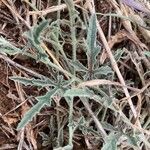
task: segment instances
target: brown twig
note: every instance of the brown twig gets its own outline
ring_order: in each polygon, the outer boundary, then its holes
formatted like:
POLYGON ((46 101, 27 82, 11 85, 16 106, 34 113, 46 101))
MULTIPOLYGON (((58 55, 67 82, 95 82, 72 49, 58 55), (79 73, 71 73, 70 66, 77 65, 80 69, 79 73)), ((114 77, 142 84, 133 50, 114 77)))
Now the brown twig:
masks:
POLYGON ((125 85, 123 85, 117 82, 109 81, 111 80, 99 79, 94 79, 96 80, 85 81, 87 82, 82 82, 77 86, 79 87, 83 87, 88 86, 89 87, 101 85, 114 85, 122 87, 125 87, 131 90, 138 92, 141 90, 136 88, 135 88, 125 85))
MULTIPOLYGON (((29 14, 35 14, 42 15, 42 16, 47 14, 50 13, 55 12, 59 10, 63 10, 68 7, 67 6, 66 4, 62 4, 57 6, 52 6, 44 10, 40 11, 30 11, 29 14)), ((73 4, 76 4, 82 1, 83 0, 77 0, 73 2, 75 3, 73 4)))
POLYGON ((6 1, 7 0, 1 0, 3 4, 5 4, 8 8, 13 14, 14 15, 20 19, 30 30, 31 27, 26 20, 23 19, 18 12, 11 7, 6 1))
POLYGON ((26 71, 32 75, 32 76, 40 78, 44 77, 44 76, 27 68, 15 62, 8 57, 4 55, 0 54, 0 59, 2 59, 6 61, 8 63, 14 66, 15 67, 22 69, 26 71))
POLYGON ((100 122, 95 115, 91 109, 89 104, 87 100, 86 99, 82 99, 82 102, 87 110, 88 110, 89 113, 92 117, 98 129, 104 138, 104 140, 107 136, 107 134, 103 128, 100 122))

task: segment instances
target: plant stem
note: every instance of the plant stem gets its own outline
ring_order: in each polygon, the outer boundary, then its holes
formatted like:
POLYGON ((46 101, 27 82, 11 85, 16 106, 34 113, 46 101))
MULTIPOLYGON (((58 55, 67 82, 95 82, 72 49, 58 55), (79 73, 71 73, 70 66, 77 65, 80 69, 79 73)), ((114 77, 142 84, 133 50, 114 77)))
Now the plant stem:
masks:
POLYGON ((73 137, 73 132, 74 134, 73 125, 73 98, 71 98, 69 102, 69 126, 68 124, 69 128, 69 145, 72 146, 73 144, 72 145, 73 137))

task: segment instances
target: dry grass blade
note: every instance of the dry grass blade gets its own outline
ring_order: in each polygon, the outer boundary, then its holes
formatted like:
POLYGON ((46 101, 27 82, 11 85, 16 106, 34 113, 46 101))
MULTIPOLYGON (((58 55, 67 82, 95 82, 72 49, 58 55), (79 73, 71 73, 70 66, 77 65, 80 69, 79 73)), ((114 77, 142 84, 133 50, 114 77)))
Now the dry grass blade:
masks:
MULTIPOLYGON (((29 14, 36 14, 41 15, 45 15, 49 13, 55 12, 61 10, 63 10, 68 7, 67 6, 66 4, 60 4, 62 5, 55 6, 51 6, 51 7, 41 11, 30 11, 29 14)), ((78 0, 74 1, 74 4, 76 4, 82 1, 83 0, 78 0)), ((25 0, 24 0, 25 2, 27 1, 25 0)))
MULTIPOLYGON (((144 49, 149 50, 148 45, 147 47, 144 43, 143 44, 137 36, 135 32, 133 31, 131 23, 129 20, 122 20, 122 23, 125 29, 127 30, 129 35, 131 35, 128 37, 131 37, 139 48, 137 48, 138 52, 141 56, 142 57, 145 64, 148 69, 150 69, 150 67, 149 60, 143 55, 143 51, 144 49)), ((113 6, 116 10, 117 14, 122 15, 124 14, 125 16, 129 16, 127 8, 124 8, 126 7, 122 4, 120 5, 121 7, 121 9, 118 7, 115 0, 111 0, 113 1, 110 1, 113 6)), ((132 14, 133 16, 133 13, 132 14)))
MULTIPOLYGON (((53 54, 47 47, 43 42, 41 45, 42 47, 48 54, 53 60, 56 65, 63 70, 62 66, 60 65, 57 59, 53 54)), ((69 80, 69 76, 67 74, 63 74, 68 78, 69 80)))
POLYGON ((15 62, 8 57, 4 55, 0 54, 0 58, 3 59, 8 63, 14 66, 14 67, 18 67, 16 68, 22 69, 26 71, 30 74, 36 77, 41 78, 43 75, 40 74, 31 70, 32 69, 29 69, 15 62))
POLYGON ((139 95, 145 91, 146 89, 147 91, 147 89, 150 85, 150 81, 149 83, 145 85, 142 89, 138 90, 140 91, 134 94, 130 96, 132 97, 125 97, 121 99, 122 100, 120 101, 125 100, 129 98, 132 98, 139 95))
POLYGON ((148 14, 149 16, 150 14, 150 10, 145 7, 141 2, 133 0, 122 0, 123 3, 131 7, 133 7, 133 8, 141 11, 148 14))
POLYGON ((107 134, 104 129, 100 122, 94 114, 90 107, 89 103, 85 100, 87 99, 83 99, 82 102, 87 110, 88 110, 89 113, 92 117, 98 129, 102 135, 104 139, 107 137, 107 134))
POLYGON ((15 149, 17 148, 17 145, 15 144, 2 144, 4 145, 0 146, 0 150, 4 150, 15 149))
POLYGON ((120 83, 107 80, 103 79, 94 79, 96 80, 92 80, 80 83, 78 86, 79 87, 85 87, 85 86, 89 87, 103 85, 114 85, 122 87, 125 87, 136 92, 142 91, 139 89, 135 88, 125 85, 120 84, 120 83))

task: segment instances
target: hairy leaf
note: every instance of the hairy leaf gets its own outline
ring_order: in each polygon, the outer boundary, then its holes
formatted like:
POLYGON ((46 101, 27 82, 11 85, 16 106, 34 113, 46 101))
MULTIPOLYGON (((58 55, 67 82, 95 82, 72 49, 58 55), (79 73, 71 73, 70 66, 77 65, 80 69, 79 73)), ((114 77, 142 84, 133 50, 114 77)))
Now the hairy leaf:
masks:
POLYGON ((13 45, 8 41, 4 38, 2 37, 0 37, 0 53, 2 53, 11 55, 15 55, 23 52, 22 51, 22 50, 18 48, 13 45))
POLYGON ((72 61, 71 60, 70 65, 73 66, 76 70, 77 71, 87 72, 88 70, 86 67, 77 60, 78 61, 72 61))
POLYGON ((108 74, 112 74, 113 73, 112 69, 108 66, 103 66, 99 68, 95 70, 94 69, 94 74, 97 75, 106 75, 107 77, 108 74))
POLYGON ((40 23, 40 24, 35 27, 34 26, 33 34, 34 40, 36 44, 40 44, 40 35, 44 29, 48 26, 49 22, 48 20, 45 20, 40 23))
POLYGON ((88 89, 89 88, 84 88, 80 89, 76 88, 71 88, 73 89, 66 90, 64 94, 65 97, 85 97, 91 99, 92 99, 97 102, 101 104, 102 105, 103 105, 107 108, 113 109, 114 111, 114 109, 112 105, 112 101, 113 103, 112 99, 111 99, 108 97, 103 97, 103 99, 100 95, 96 95, 93 91, 88 89))
POLYGON ((96 35, 97 31, 96 22, 96 16, 97 15, 93 14, 90 19, 89 22, 88 32, 87 37, 87 43, 88 49, 87 53, 90 55, 93 50, 94 52, 94 49, 96 45, 96 35))
POLYGON ((77 97, 75 96, 84 97, 89 97, 89 99, 92 95, 93 97, 93 92, 92 92, 89 90, 85 88, 83 89, 81 89, 74 88, 67 90, 64 94, 64 96, 68 97, 66 96, 71 97, 77 97))
POLYGON ((88 30, 86 42, 85 45, 86 43, 87 50, 86 54, 88 59, 88 63, 91 67, 92 68, 95 66, 93 65, 97 63, 96 58, 98 54, 99 53, 101 48, 99 47, 101 46, 97 46, 96 43, 97 32, 96 19, 96 14, 93 14, 90 19, 89 21, 89 25, 88 30))
MULTIPOLYGON (((42 28, 41 30, 40 30, 38 26, 39 26, 41 25, 36 25, 36 27, 32 27, 28 32, 26 32, 23 34, 27 39, 31 45, 33 49, 34 48, 36 50, 37 54, 37 58, 38 62, 39 60, 44 62, 45 64, 46 60, 49 60, 48 56, 44 49, 41 47, 39 39, 41 37, 37 37, 40 36, 40 32, 41 33, 43 28, 43 24, 41 28, 42 28), (37 35, 37 36, 34 35, 38 34, 37 35), (39 29, 38 31, 36 30, 39 29)), ((45 27, 46 29, 46 26, 45 27)))
POLYGON ((49 79, 43 79, 45 80, 41 79, 37 79, 31 78, 31 79, 24 77, 19 77, 15 76, 17 77, 14 76, 9 78, 11 79, 11 80, 20 82, 21 83, 27 86, 29 85, 34 86, 38 86, 42 87, 49 86, 55 86, 55 84, 49 79))
POLYGON ((36 104, 27 112, 25 114, 18 126, 17 129, 18 130, 23 129, 21 128, 25 127, 25 125, 29 123, 36 114, 38 114, 41 109, 44 105, 49 105, 50 107, 51 103, 51 99, 53 95, 57 92, 57 89, 53 89, 53 90, 47 92, 46 95, 37 97, 36 98, 38 101, 38 103, 36 104))

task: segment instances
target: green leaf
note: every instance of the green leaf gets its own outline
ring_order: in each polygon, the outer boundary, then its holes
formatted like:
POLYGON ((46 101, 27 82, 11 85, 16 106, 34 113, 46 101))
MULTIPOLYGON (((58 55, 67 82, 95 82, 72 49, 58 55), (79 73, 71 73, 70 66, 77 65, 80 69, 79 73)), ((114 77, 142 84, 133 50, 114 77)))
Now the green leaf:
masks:
POLYGON ((48 26, 49 22, 48 20, 43 20, 40 24, 34 27, 33 33, 34 41, 36 44, 40 44, 40 36, 43 30, 48 26))
POLYGON ((20 83, 24 84, 26 86, 30 85, 33 86, 38 86, 42 87, 49 86, 55 86, 55 84, 49 79, 48 78, 43 80, 42 79, 38 79, 30 78, 31 79, 24 77, 12 76, 14 77, 10 77, 10 79, 14 81, 18 81, 20 83))
POLYGON ((74 67, 76 70, 77 71, 87 72, 88 70, 86 67, 77 60, 78 61, 70 61, 70 65, 74 67))
POLYGON ((36 97, 36 98, 38 101, 42 101, 47 105, 51 105, 51 103, 50 99, 58 90, 59 89, 55 88, 52 90, 48 91, 45 95, 36 97))
POLYGON ((44 29, 45 28, 47 27, 47 22, 49 21, 44 21, 39 25, 37 25, 33 27, 27 32, 26 32, 22 35, 25 36, 28 40, 32 47, 33 49, 34 47, 37 53, 37 60, 39 61, 43 61, 45 63, 47 59, 49 60, 47 53, 43 49, 40 44, 40 35, 44 29))
POLYGON ((88 32, 86 41, 85 45, 86 43, 87 50, 86 54, 88 59, 88 63, 92 66, 93 69, 94 65, 95 64, 97 63, 96 58, 99 53, 101 49, 99 45, 98 47, 96 44, 97 31, 96 20, 96 14, 93 14, 90 19, 89 22, 88 32))
POLYGON ((113 73, 112 69, 108 66, 103 66, 99 68, 94 71, 94 75, 103 75, 107 76, 108 74, 112 74, 113 73))
POLYGON ((119 136, 115 135, 112 131, 112 134, 111 132, 107 138, 106 137, 105 143, 102 148, 102 150, 117 150, 117 142, 119 138, 119 136))
POLYGON ((19 124, 17 128, 17 130, 18 130, 22 129, 25 125, 29 123, 36 114, 39 113, 39 112, 41 109, 45 104, 45 102, 41 101, 40 101, 35 105, 26 113, 25 114, 23 118, 19 124))
POLYGON ((23 52, 22 51, 22 50, 16 47, 2 37, 0 37, 0 53, 8 54, 11 55, 15 55, 23 52))
POLYGON ((112 110, 117 111, 115 107, 113 106, 113 102, 116 101, 112 98, 108 97, 103 97, 101 101, 103 101, 103 105, 107 108, 110 108, 112 110))
POLYGON ((84 97, 89 97, 93 96, 93 92, 87 89, 88 88, 81 89, 74 88, 67 90, 64 94, 64 96, 68 97, 66 96, 71 97, 77 97, 75 96, 84 97))
POLYGON ((101 104, 102 105, 103 105, 108 108, 109 108, 113 107, 110 105, 112 105, 112 101, 108 96, 107 98, 105 97, 102 98, 100 95, 96 95, 93 91, 88 89, 89 88, 84 88, 80 89, 76 88, 71 88, 73 89, 66 90, 64 94, 65 97, 72 97, 70 98, 74 97, 78 97, 76 96, 81 97, 85 97, 91 99, 92 99, 97 102, 101 104))
POLYGON ((65 88, 67 87, 68 89, 68 85, 69 86, 76 80, 72 78, 73 79, 68 80, 64 80, 60 85, 58 85, 59 88, 61 84, 61 89, 62 87, 65 88))
POLYGON ((148 57, 150 57, 150 51, 144 51, 144 55, 148 57))
POLYGON ((87 41, 88 51, 89 49, 88 53, 92 53, 90 52, 93 51, 96 45, 96 35, 97 31, 96 22, 96 14, 93 14, 90 19, 89 22, 88 32, 87 37, 87 41))
POLYGON ((56 93, 58 89, 54 89, 50 91, 49 91, 43 96, 36 97, 36 98, 38 101, 38 103, 33 106, 30 110, 26 112, 24 116, 18 126, 17 129, 18 130, 23 129, 21 128, 25 127, 25 125, 29 123, 36 114, 38 114, 41 109, 44 105, 51 105, 51 100, 52 96, 56 93))

